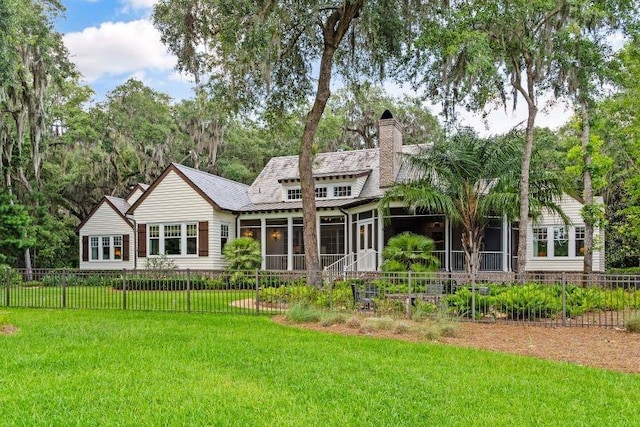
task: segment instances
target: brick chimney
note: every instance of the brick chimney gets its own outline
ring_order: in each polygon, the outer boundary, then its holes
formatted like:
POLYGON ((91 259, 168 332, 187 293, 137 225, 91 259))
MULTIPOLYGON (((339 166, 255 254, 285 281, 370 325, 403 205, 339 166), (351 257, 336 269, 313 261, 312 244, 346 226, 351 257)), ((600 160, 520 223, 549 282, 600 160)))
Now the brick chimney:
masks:
POLYGON ((378 122, 379 156, 379 184, 380 188, 389 187, 393 185, 399 170, 401 162, 401 154, 403 142, 403 132, 399 124, 394 118, 389 110, 385 110, 378 122))

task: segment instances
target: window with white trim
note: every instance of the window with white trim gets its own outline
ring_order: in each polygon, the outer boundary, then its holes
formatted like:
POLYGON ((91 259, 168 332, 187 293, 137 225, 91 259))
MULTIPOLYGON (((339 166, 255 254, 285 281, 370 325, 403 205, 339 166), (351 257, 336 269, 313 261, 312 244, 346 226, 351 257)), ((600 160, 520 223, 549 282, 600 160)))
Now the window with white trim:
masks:
POLYGON ((565 227, 553 227, 554 249, 554 257, 569 257, 569 240, 567 230, 565 227))
POLYGON ((228 240, 229 236, 229 224, 222 223, 221 225, 220 223, 220 250, 222 251, 228 240))
POLYGON ((197 254, 198 223, 173 223, 171 224, 158 224, 148 225, 148 254, 150 256, 163 254, 175 256, 193 255, 197 254))
POLYGON ((584 257, 585 247, 585 226, 575 226, 575 256, 580 257, 584 257))
POLYGON ((334 189, 334 197, 350 197, 352 193, 352 189, 351 185, 345 185, 341 186, 335 186, 334 189))
POLYGON ((295 189, 288 189, 287 192, 287 199, 290 200, 301 200, 302 196, 300 187, 295 189))
POLYGON ((149 225, 149 255, 160 255, 160 225, 149 225))
POLYGON ((327 187, 316 187, 315 190, 315 197, 318 198, 327 198, 328 193, 327 191, 327 187))
POLYGON ((89 261, 105 261, 122 260, 122 254, 123 248, 122 235, 118 235, 114 236, 90 236, 90 254, 89 261))
POLYGON ((533 257, 547 257, 548 255, 547 229, 548 227, 533 227, 533 257))

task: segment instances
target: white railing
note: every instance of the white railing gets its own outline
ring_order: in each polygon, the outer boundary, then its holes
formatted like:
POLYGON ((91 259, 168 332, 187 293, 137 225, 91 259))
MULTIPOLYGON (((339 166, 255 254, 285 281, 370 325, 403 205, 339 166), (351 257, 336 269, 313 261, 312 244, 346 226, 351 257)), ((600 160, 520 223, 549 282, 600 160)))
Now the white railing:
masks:
MULTIPOLYGON (((480 251, 480 262, 479 271, 503 271, 503 251, 480 251)), ((451 251, 451 271, 464 271, 465 267, 465 256, 463 251, 451 251)))
POLYGON ((287 270, 287 254, 280 254, 278 255, 265 255, 265 264, 266 270, 287 270))
POLYGON ((439 268, 441 269, 445 269, 446 267, 446 251, 442 250, 437 250, 439 251, 432 251, 432 255, 438 259, 439 261, 439 268))
POLYGON ((451 251, 451 263, 450 265, 451 271, 464 271, 465 269, 465 256, 463 251, 451 251))
MULTIPOLYGON (((288 254, 276 254, 274 255, 265 255, 265 264, 266 270, 288 270, 288 254)), ((341 260, 345 256, 341 254, 320 254, 320 263, 321 267, 332 265, 341 260)), ((292 270, 304 270, 306 265, 304 254, 296 254, 292 256, 292 270)))
POLYGON ((499 251, 482 251, 480 254, 480 271, 503 271, 503 252, 499 251))
POLYGON ((344 271, 376 271, 376 266, 377 252, 373 249, 367 249, 367 250, 359 252, 353 261, 345 266, 344 271))
POLYGON ((343 254, 321 254, 320 257, 320 262, 321 268, 324 268, 339 262, 346 256, 343 254))

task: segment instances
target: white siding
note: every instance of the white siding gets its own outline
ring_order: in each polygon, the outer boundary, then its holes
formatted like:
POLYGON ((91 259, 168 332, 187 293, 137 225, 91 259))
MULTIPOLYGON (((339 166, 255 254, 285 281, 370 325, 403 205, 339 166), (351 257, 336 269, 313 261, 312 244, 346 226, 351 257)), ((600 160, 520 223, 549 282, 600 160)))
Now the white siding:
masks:
POLYGON ((80 269, 93 270, 103 270, 132 269, 134 260, 134 243, 133 230, 129 224, 116 212, 112 208, 108 203, 104 202, 100 206, 81 228, 79 234, 79 249, 80 269), (129 261, 82 261, 82 246, 83 236, 103 236, 124 235, 129 234, 129 261))
POLYGON ((367 180, 368 176, 369 175, 365 175, 365 176, 358 177, 352 185, 352 196, 355 197, 360 197, 360 194, 367 180))
POLYGON ((129 204, 129 205, 133 205, 144 193, 140 188, 138 185, 135 190, 126 200, 129 204))
MULTIPOLYGON (((556 215, 546 214, 536 222, 529 224, 527 232, 527 260, 526 267, 527 271, 582 271, 583 267, 583 257, 579 256, 559 257, 533 257, 533 227, 560 226, 564 226, 561 218, 556 215)), ((574 226, 584 226, 584 221, 580 212, 583 205, 571 197, 566 195, 560 200, 560 205, 565 213, 571 221, 569 228, 569 244, 571 247, 574 243, 574 226)), ((594 242, 596 245, 596 249, 593 253, 593 271, 604 271, 604 231, 597 228, 594 231, 594 235, 598 241, 594 242)), ((549 243, 553 245, 553 236, 551 233, 549 243)), ((598 202, 603 202, 600 197, 598 202)), ((550 234, 553 230, 549 229, 550 234)))
MULTIPOLYGON (((208 221, 208 230, 209 256, 203 257, 196 255, 172 256, 171 258, 179 269, 222 269, 225 265, 221 255, 220 246, 220 222, 229 223, 229 231, 230 237, 235 236, 235 216, 229 213, 215 211, 213 206, 176 173, 172 169, 156 186, 146 197, 136 209, 134 215, 138 224, 158 224, 208 221)), ((146 266, 146 258, 138 258, 138 268, 143 270, 146 266)))

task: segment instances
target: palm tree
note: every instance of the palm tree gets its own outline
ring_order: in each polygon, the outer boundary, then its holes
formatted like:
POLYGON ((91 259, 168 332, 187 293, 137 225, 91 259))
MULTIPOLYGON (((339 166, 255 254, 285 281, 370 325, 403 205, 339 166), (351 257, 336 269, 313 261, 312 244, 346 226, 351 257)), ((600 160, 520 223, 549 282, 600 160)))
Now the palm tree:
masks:
MULTIPOLYGON (((480 264, 480 252, 485 228, 491 215, 506 215, 510 221, 519 215, 519 179, 522 144, 513 136, 485 140, 478 138, 471 130, 465 130, 447 140, 437 142, 432 146, 423 148, 417 155, 408 156, 411 180, 396 185, 387 192, 381 202, 383 209, 388 209, 390 201, 399 199, 408 204, 410 210, 423 210, 446 215, 452 223, 461 225, 463 230, 461 243, 465 254, 465 269, 474 283, 480 264)), ((567 224, 568 220, 556 202, 562 194, 563 186, 558 174, 546 168, 533 166, 530 180, 529 205, 530 216, 535 219, 546 209, 559 214, 567 224)))
POLYGON ((391 238, 388 242, 383 251, 383 255, 384 261, 381 266, 382 271, 396 272, 399 271, 413 271, 417 272, 434 271, 439 267, 439 262, 438 258, 432 255, 435 245, 434 241, 428 237, 415 234, 409 232, 405 232, 391 238))
POLYGON ((228 269, 233 271, 252 270, 260 268, 262 259, 260 243, 249 237, 241 237, 227 243, 223 249, 224 256, 228 263, 228 269))

